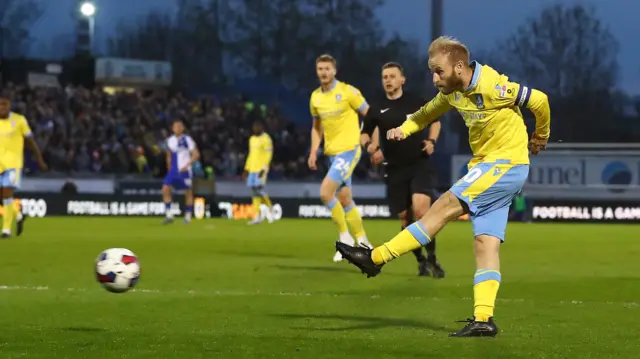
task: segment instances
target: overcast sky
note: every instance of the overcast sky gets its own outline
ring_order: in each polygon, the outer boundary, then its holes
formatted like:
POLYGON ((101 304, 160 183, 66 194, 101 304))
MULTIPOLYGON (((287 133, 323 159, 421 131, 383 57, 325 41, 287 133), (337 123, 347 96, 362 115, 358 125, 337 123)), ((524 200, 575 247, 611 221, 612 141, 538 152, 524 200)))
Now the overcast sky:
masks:
MULTIPOLYGON (((445 0, 444 33, 457 37, 467 44, 471 50, 495 49, 495 43, 509 35, 530 16, 534 15, 546 5, 558 2, 550 0, 445 0)), ((640 94, 640 41, 636 40, 640 29, 638 18, 640 11, 640 1, 628 0, 603 0, 577 1, 565 0, 564 3, 582 3, 592 5, 601 19, 611 30, 622 46, 618 59, 622 71, 618 82, 620 87, 633 94, 640 94)), ((388 32, 397 32, 403 36, 419 40, 423 47, 429 44, 430 32, 430 23, 429 18, 430 0, 388 0, 386 5, 377 13, 388 32)), ((98 7, 96 22, 96 37, 100 46, 104 46, 104 40, 115 33, 118 24, 122 21, 132 21, 152 9, 174 9, 174 0, 94 0, 98 7)), ((36 55, 52 51, 56 45, 55 39, 65 36, 72 36, 74 25, 72 16, 75 0, 64 0, 46 1, 42 0, 45 12, 34 28, 33 35, 37 41, 31 50, 36 55)))

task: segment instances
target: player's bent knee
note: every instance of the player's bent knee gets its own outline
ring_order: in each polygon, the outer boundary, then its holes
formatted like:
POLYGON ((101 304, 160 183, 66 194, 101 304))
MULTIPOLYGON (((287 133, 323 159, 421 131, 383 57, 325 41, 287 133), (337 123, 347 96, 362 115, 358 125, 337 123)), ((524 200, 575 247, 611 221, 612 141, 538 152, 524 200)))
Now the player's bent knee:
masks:
POLYGON ((320 198, 323 203, 327 203, 331 201, 334 197, 334 192, 324 191, 321 189, 320 194, 320 198))
POLYGON ((338 199, 344 208, 345 207, 351 205, 353 202, 353 198, 350 189, 346 187, 343 187, 338 193, 338 199))
POLYGON ((486 255, 494 255, 499 253, 500 246, 502 242, 500 238, 490 235, 482 234, 475 236, 474 245, 474 249, 477 256, 486 255))
POLYGON ((327 179, 325 179, 322 183, 320 189, 320 199, 324 202, 322 203, 327 203, 332 200, 335 196, 338 185, 332 181, 327 179))
POLYGON ((2 188, 2 198, 7 199, 12 198, 14 193, 14 189, 9 187, 6 187, 2 188))
POLYGON ((479 246, 484 247, 499 247, 502 241, 502 239, 496 236, 487 234, 479 234, 474 237, 474 243, 479 246))

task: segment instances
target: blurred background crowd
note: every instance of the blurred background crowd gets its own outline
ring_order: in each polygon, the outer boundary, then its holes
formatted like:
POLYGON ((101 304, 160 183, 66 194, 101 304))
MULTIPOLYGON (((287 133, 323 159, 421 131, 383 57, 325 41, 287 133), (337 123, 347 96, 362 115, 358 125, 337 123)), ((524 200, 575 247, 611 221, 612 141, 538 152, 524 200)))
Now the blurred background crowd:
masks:
MULTIPOLYGON (((164 142, 169 135, 170 124, 175 118, 184 120, 202 155, 201 168, 217 177, 234 178, 241 176, 244 165, 251 125, 256 120, 263 121, 274 142, 274 156, 270 175, 271 179, 305 179, 316 178, 327 172, 322 170, 310 172, 306 164, 309 145, 309 133, 288 121, 279 113, 277 105, 269 107, 239 96, 227 98, 218 98, 212 95, 189 100, 181 94, 172 95, 162 92, 119 92, 110 94, 99 89, 69 86, 65 88, 34 88, 9 83, 7 87, 12 91, 14 110, 26 115, 47 162, 55 173, 86 172, 110 174, 127 174, 138 173, 161 177, 166 173, 164 142)), ((363 160, 355 173, 359 179, 376 178, 379 173, 363 160)), ((37 164, 27 155, 25 166, 27 172, 36 170, 37 164)))
MULTIPOLYGON (((163 141, 168 135, 169 123, 176 118, 184 120, 202 152, 202 171, 223 178, 238 178, 244 164, 252 121, 262 119, 275 143, 270 179, 319 179, 325 172, 325 167, 311 173, 306 166, 310 121, 308 109, 309 95, 318 85, 313 65, 318 54, 329 53, 338 59, 338 78, 359 88, 372 104, 380 93, 380 66, 389 60, 402 63, 407 80, 405 88, 428 99, 434 95, 428 64, 427 47, 433 37, 446 33, 456 35, 471 48, 472 58, 509 75, 510 79, 545 91, 552 105, 552 143, 635 143, 640 136, 640 85, 636 59, 640 50, 620 19, 609 10, 621 8, 601 4, 529 2, 518 8, 518 14, 497 5, 475 4, 446 13, 444 0, 416 1, 399 7, 397 1, 238 0, 234 5, 216 0, 141 1, 137 10, 107 1, 68 0, 63 3, 34 0, 5 0, 0 8, 0 82, 14 91, 15 110, 28 116, 52 171, 61 173, 136 174, 147 177, 162 177, 165 171, 163 141), (479 28, 467 26, 466 20, 481 12, 493 26, 479 28)), ((441 136, 433 159, 448 182, 456 171, 449 159, 458 154, 469 154, 468 129, 455 110, 444 116, 441 136)), ((365 156, 354 171, 355 180, 375 180, 381 176, 365 156)), ((525 110, 525 121, 532 133, 533 117, 525 110)), ((27 172, 35 166, 27 160, 27 172)))

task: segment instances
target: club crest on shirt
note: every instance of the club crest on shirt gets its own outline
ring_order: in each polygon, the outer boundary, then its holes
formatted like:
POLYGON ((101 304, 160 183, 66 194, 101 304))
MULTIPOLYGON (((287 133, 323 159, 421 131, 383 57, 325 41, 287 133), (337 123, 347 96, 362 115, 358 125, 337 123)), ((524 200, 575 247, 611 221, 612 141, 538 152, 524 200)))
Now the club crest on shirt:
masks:
POLYGON ((455 96, 455 102, 459 102, 461 98, 461 94, 460 93, 456 93, 455 96))
POLYGON ((16 127, 16 121, 14 120, 11 121, 11 126, 14 127, 16 127))
POLYGON ((336 98, 335 96, 336 102, 337 102, 341 101, 342 97, 342 95, 340 94, 336 94, 336 98))
POLYGON ((475 100, 477 108, 479 109, 483 109, 485 108, 484 101, 482 95, 483 94, 476 94, 475 96, 475 100))

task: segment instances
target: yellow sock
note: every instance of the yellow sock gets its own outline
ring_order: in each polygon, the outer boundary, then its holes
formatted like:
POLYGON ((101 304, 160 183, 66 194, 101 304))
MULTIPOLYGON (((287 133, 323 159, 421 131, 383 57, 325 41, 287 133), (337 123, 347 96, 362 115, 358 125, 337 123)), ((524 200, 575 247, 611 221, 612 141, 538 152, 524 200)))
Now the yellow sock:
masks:
POLYGON ((334 197, 327 205, 330 210, 331 210, 332 216, 333 221, 337 224, 339 233, 343 233, 348 232, 347 223, 345 217, 345 213, 344 209, 339 201, 334 197))
POLYGON ((366 237, 366 233, 363 225, 363 221, 357 208, 353 201, 350 205, 344 208, 346 221, 348 225, 351 230, 352 235, 356 238, 366 237))
POLYGON ((15 212, 14 210, 13 199, 3 199, 3 226, 2 231, 5 233, 11 233, 11 230, 14 218, 15 212))
POLYGON ((378 265, 386 263, 404 254, 429 243, 430 238, 424 226, 419 222, 415 222, 402 231, 389 241, 373 250, 372 255, 373 262, 378 265))
POLYGON ((263 193, 262 196, 262 203, 264 203, 270 210, 272 207, 272 203, 269 196, 265 193, 263 193))
POLYGON ((494 314, 495 303, 501 280, 501 275, 498 270, 490 269, 482 269, 476 271, 474 278, 474 315, 476 320, 484 322, 488 321, 494 314))
POLYGON ((260 197, 255 196, 253 197, 252 198, 252 203, 254 211, 254 218, 255 218, 260 215, 260 206, 262 201, 260 197))
POLYGON ((23 216, 22 218, 23 214, 21 212, 21 207, 20 202, 14 199, 13 206, 15 220, 18 221, 22 220, 23 216))

